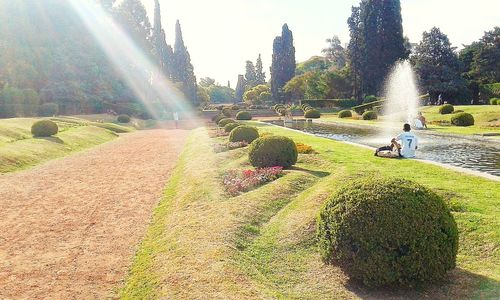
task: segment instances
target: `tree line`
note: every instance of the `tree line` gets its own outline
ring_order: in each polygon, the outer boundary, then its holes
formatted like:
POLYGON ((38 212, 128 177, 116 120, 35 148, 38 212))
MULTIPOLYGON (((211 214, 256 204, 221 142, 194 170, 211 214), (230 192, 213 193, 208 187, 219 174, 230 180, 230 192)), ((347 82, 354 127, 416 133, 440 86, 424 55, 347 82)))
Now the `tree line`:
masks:
MULTIPOLYGON (((100 113, 109 110, 146 117, 150 117, 145 105, 117 70, 68 1, 62 0, 39 0, 25 1, 5 0, 0 2, 0 42, 0 117, 35 116, 42 110, 44 104, 57 105, 60 114, 100 113)), ((180 24, 177 20, 174 48, 167 44, 161 21, 159 1, 155 0, 154 24, 151 25, 144 7, 140 0, 124 0, 117 3, 113 0, 95 0, 132 40, 135 44, 161 73, 160 77, 169 80, 183 92, 186 99, 194 105, 198 105, 198 97, 196 79, 188 50, 184 43, 180 24)), ((142 66, 133 66, 135 72, 142 72, 146 74, 152 70, 144 70, 142 66)), ((165 109, 154 99, 150 99, 157 109, 165 109)), ((148 80, 149 76, 145 74, 144 81, 148 80)))

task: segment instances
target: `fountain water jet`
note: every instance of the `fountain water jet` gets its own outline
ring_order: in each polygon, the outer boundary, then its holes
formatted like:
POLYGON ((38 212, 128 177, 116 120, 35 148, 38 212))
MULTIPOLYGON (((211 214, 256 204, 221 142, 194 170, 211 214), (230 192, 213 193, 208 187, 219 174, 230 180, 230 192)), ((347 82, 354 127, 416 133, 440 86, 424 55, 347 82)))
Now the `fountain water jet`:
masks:
POLYGON ((383 110, 385 116, 384 118, 385 124, 384 128, 402 127, 402 122, 407 122, 413 125, 413 120, 416 118, 419 104, 419 98, 415 74, 410 63, 407 61, 401 61, 396 63, 388 78, 386 88, 386 101, 383 110))

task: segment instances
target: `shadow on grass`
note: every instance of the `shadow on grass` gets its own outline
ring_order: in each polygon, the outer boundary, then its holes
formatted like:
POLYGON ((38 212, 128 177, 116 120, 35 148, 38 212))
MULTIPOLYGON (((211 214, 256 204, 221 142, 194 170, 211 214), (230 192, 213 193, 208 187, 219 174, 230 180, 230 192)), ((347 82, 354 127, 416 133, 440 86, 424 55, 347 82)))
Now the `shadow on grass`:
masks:
POLYGON ((58 137, 53 137, 54 136, 50 137, 38 137, 35 139, 45 140, 51 142, 60 144, 64 144, 64 141, 58 137))
POLYGON ((448 278, 441 282, 425 284, 412 288, 387 288, 371 289, 367 288, 357 281, 349 280, 345 287, 362 299, 500 299, 500 281, 476 274, 470 272, 459 268, 450 272, 448 278))
POLYGON ((305 172, 314 176, 321 178, 328 176, 332 173, 328 172, 327 172, 316 170, 310 170, 295 166, 294 166, 290 168, 289 169, 289 170, 305 172))

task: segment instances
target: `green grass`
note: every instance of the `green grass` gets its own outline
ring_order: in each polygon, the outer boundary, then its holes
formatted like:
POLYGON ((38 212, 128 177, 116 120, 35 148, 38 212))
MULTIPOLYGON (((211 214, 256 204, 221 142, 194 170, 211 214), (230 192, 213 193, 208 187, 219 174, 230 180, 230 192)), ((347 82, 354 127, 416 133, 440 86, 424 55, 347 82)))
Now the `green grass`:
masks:
POLYGON ((230 197, 223 192, 221 177, 227 169, 249 169, 246 148, 217 154, 212 151, 212 144, 226 140, 222 138, 210 139, 203 128, 194 131, 166 188, 164 196, 156 210, 146 237, 140 245, 128 278, 119 296, 126 299, 188 298, 250 299, 403 298, 496 298, 500 288, 500 211, 499 207, 500 189, 497 182, 410 160, 391 160, 373 157, 371 150, 253 122, 263 132, 289 136, 295 140, 312 146, 320 154, 300 155, 297 166, 275 181, 237 197, 230 197), (449 282, 420 287, 414 290, 368 290, 349 281, 338 268, 323 265, 316 248, 315 223, 317 214, 324 201, 344 182, 364 176, 404 177, 427 186, 443 196, 452 209, 460 230, 460 245, 457 269, 451 273, 449 282))
MULTIPOLYGON (((475 120, 475 126, 461 127, 451 125, 451 118, 454 114, 442 115, 438 113, 438 106, 424 107, 421 110, 426 118, 427 120, 430 131, 445 133, 468 135, 479 134, 500 134, 500 105, 483 105, 481 106, 455 106, 455 110, 461 110, 472 114, 475 120)), ((325 114, 321 120, 325 121, 340 122, 354 124, 378 126, 385 117, 381 117, 376 121, 370 121, 358 120, 351 118, 340 118, 335 114, 325 114)))
POLYGON ((22 118, 6 119, 0 120, 0 173, 4 173, 22 170, 49 160, 67 155, 71 153, 95 146, 111 140, 117 137, 116 132, 120 131, 129 133, 130 129, 123 127, 117 127, 109 128, 107 124, 93 123, 81 119, 70 117, 60 117, 58 118, 49 118, 57 123, 59 128, 59 133, 53 137, 47 138, 34 138, 31 134, 31 125, 38 119, 30 118, 22 118))

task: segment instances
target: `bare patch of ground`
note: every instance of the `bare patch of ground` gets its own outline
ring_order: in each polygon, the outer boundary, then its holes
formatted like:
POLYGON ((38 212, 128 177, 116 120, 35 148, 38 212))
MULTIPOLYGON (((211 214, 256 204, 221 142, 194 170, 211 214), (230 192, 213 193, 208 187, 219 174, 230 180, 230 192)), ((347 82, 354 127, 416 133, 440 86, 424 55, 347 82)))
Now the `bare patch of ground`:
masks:
POLYGON ((63 159, 55 160, 26 171, 0 176, 0 298, 29 299, 100 299, 117 297, 117 290, 126 275, 138 243, 144 235, 154 207, 161 197, 163 188, 185 143, 189 130, 160 130, 136 131, 117 140, 63 159))

